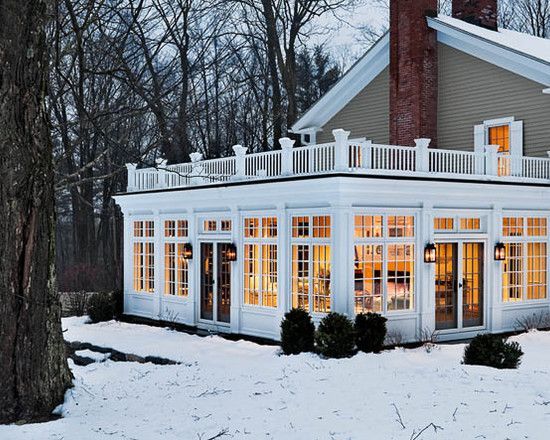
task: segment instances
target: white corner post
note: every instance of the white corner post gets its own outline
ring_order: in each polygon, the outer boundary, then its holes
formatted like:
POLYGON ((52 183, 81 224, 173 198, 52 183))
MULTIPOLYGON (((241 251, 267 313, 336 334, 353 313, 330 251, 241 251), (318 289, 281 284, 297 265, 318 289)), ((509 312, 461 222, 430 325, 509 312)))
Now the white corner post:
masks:
POLYGON ((236 174, 232 177, 236 180, 243 180, 245 177, 245 159, 247 148, 240 145, 234 145, 232 148, 235 154, 236 158, 236 174))
POLYGON ((348 140, 349 138, 350 132, 342 129, 336 129, 332 132, 335 139, 335 144, 334 171, 342 172, 349 171, 349 144, 348 140))
POLYGON ((164 159, 157 158, 156 161, 157 175, 157 179, 155 183, 155 187, 158 188, 165 188, 168 186, 166 181, 167 175, 167 169, 166 171, 167 161, 164 159))
POLYGON ((366 170, 371 169, 372 165, 372 147, 373 143, 370 139, 361 143, 361 167, 366 170))
POLYGON ((190 154, 190 158, 192 163, 192 174, 190 179, 191 185, 199 185, 204 182, 203 175, 204 168, 202 164, 203 156, 200 152, 195 152, 190 154))
POLYGON ((485 159, 486 161, 485 174, 489 176, 498 176, 498 151, 500 147, 497 145, 485 145, 485 159))
POLYGON ((430 172, 429 153, 429 146, 432 140, 428 138, 422 138, 418 139, 415 139, 416 153, 416 172, 430 172))
POLYGON ((281 146, 282 151, 281 164, 281 174, 284 176, 288 176, 293 174, 293 147, 296 141, 287 137, 279 139, 279 142, 281 146))
POLYGON ((126 164, 127 172, 127 192, 132 192, 137 190, 138 189, 136 183, 136 174, 137 164, 133 163, 128 163, 126 164))

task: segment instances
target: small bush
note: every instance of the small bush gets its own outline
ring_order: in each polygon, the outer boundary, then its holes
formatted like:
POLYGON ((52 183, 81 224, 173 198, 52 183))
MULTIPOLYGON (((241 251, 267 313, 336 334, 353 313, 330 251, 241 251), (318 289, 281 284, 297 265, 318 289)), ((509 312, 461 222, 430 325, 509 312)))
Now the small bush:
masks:
POLYGON ((315 327, 309 314, 302 309, 291 309, 284 317, 281 323, 281 346, 283 353, 287 355, 294 354, 298 354, 302 352, 310 352, 314 350, 314 341, 315 327))
POLYGON ((343 358, 353 355, 355 346, 355 334, 353 322, 344 315, 333 312, 324 317, 320 323, 316 335, 317 348, 321 354, 329 358, 343 358))
POLYGON ((366 314, 357 314, 355 321, 355 342, 358 350, 368 353, 373 352, 377 353, 382 351, 387 332, 386 324, 387 319, 376 313, 368 313, 366 314))
POLYGON ((99 293, 93 295, 89 298, 88 305, 88 314, 92 323, 112 320, 114 317, 116 309, 115 301, 113 295, 110 293, 99 293))
POLYGON ((89 295, 87 292, 73 292, 67 295, 68 311, 70 316, 75 316, 80 317, 86 314, 87 309, 88 305, 89 295))
POLYGON ((516 342, 507 342, 502 337, 497 335, 486 334, 475 337, 465 349, 463 363, 470 365, 478 365, 487 366, 500 369, 515 369, 520 365, 523 354, 520 345, 516 342))

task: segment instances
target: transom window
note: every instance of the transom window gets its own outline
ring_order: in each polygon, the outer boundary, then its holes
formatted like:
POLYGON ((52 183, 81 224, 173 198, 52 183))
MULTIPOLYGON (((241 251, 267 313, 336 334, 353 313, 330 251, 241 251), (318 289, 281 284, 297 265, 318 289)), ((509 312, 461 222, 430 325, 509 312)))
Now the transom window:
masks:
POLYGON ((277 307, 278 281, 278 257, 277 234, 277 217, 246 217, 244 221, 244 242, 243 246, 244 264, 244 303, 248 305, 270 307, 277 307))
POLYGON ((547 240, 548 234, 546 218, 538 217, 503 217, 503 233, 506 250, 506 257, 502 269, 503 302, 514 302, 528 300, 538 300, 547 298, 547 240))
POLYGON ((315 312, 327 313, 331 311, 331 247, 330 243, 331 233, 331 216, 311 216, 292 216, 291 265, 291 283, 293 307, 315 312))
POLYGON ((202 221, 202 231, 205 233, 228 232, 232 231, 232 224, 231 220, 227 219, 217 220, 211 219, 207 219, 202 221))
POLYGON ((355 225, 354 264, 354 275, 355 309, 356 313, 371 312, 384 313, 388 311, 411 310, 414 306, 415 247, 414 243, 415 229, 415 216, 384 216, 356 215, 354 221, 355 225))
POLYGON ((166 220, 164 223, 164 271, 165 278, 164 283, 164 294, 174 296, 187 297, 189 294, 189 275, 188 260, 184 258, 185 250, 185 245, 188 235, 188 221, 181 219, 179 220, 166 220))
POLYGON ((154 243, 154 221, 143 220, 134 221, 133 226, 134 233, 133 242, 133 287, 135 292, 141 292, 150 293, 154 292, 154 256, 155 252, 154 243))
POLYGON ((477 217, 435 217, 434 220, 434 232, 482 232, 483 230, 482 222, 481 218, 477 217))

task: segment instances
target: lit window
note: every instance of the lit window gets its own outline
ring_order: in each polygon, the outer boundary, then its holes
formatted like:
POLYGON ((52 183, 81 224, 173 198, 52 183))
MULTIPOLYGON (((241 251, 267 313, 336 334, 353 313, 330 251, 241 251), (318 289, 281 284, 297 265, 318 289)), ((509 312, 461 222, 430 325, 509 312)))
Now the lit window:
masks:
POLYGON ((546 218, 537 218, 505 217, 503 221, 503 236, 508 237, 514 237, 511 242, 506 242, 506 259, 503 264, 502 275, 503 302, 511 302, 529 300, 547 299, 547 245, 546 240, 548 235, 546 218))
POLYGON ((505 156, 510 156, 510 126, 507 124, 498 126, 490 127, 488 129, 488 139, 489 145, 498 145, 499 147, 498 152, 503 155, 498 158, 498 176, 506 176, 511 174, 511 167, 510 158, 505 156))
POLYGON ((188 221, 186 220, 178 220, 177 223, 177 236, 180 237, 188 237, 188 221))
POLYGON ((292 297, 293 307, 298 307, 310 311, 324 313, 330 312, 331 308, 331 248, 330 244, 331 230, 331 216, 293 216, 292 221, 292 237, 294 242, 291 249, 292 255, 291 263, 292 267, 291 275, 292 281, 292 297))
POLYGON ((383 216, 355 216, 355 238, 382 237, 383 233, 383 216))
POLYGON ((414 309, 414 301, 415 245, 410 239, 414 237, 414 216, 368 216, 356 215, 355 220, 355 239, 354 252, 355 256, 354 273, 355 308, 356 313, 371 312, 384 313, 388 311, 409 310, 414 309), (387 235, 384 234, 383 224, 386 219, 388 226, 387 235))
POLYGON ((388 231, 389 237, 414 237, 414 216, 388 216, 388 231))
POLYGON ((133 284, 135 292, 145 292, 150 293, 154 291, 154 243, 152 240, 154 236, 154 221, 134 221, 133 265, 133 284))
POLYGON ((435 218, 434 221, 434 230, 439 231, 453 231, 454 229, 454 219, 452 218, 435 218))
POLYGON ((277 245, 277 217, 265 217, 263 218, 244 218, 244 244, 243 248, 244 262, 244 303, 248 305, 261 305, 265 307, 277 307, 278 276, 277 245))
POLYGON ((225 232, 230 231, 231 231, 232 227, 232 223, 231 220, 222 220, 221 223, 221 231, 225 232))
POLYGON ((460 228, 461 230, 470 231, 477 231, 481 229, 481 222, 479 218, 461 218, 460 221, 460 228))
POLYGON ((184 258, 185 247, 185 243, 178 239, 188 237, 188 220, 166 220, 164 223, 165 227, 164 260, 164 270, 165 280, 164 295, 187 297, 189 293, 188 266, 188 260, 184 258))
POLYGON ((217 230, 217 222, 214 220, 205 220, 203 223, 203 228, 204 232, 216 232, 217 230))

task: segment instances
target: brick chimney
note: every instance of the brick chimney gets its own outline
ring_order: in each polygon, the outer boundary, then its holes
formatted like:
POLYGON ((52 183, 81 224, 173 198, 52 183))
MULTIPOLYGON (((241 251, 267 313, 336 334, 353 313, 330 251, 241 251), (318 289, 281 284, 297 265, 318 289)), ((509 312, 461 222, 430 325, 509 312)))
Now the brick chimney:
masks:
POLYGON ((390 142, 395 145, 414 145, 414 139, 421 138, 432 138, 432 146, 437 146, 437 113, 438 91, 437 40, 436 32, 428 27, 426 17, 436 15, 438 0, 390 0, 390 142))
POLYGON ((498 0, 453 0, 452 7, 452 16, 470 23, 496 31, 498 30, 497 24, 498 18, 498 0))

